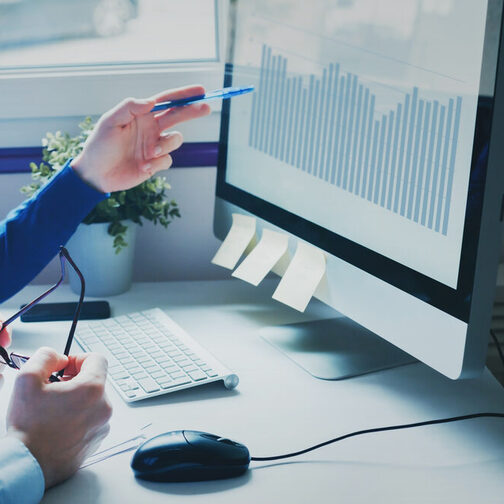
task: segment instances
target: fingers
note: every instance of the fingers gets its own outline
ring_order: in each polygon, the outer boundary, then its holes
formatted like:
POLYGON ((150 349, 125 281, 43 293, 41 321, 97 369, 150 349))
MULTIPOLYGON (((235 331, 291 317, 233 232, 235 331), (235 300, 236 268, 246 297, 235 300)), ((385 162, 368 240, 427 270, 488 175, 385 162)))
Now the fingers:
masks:
POLYGON ((190 85, 192 86, 187 86, 164 91, 153 96, 149 99, 154 101, 155 103, 180 99, 195 96, 201 95, 205 94, 205 90, 203 86, 199 85, 190 85))
POLYGON ((68 357, 58 353, 52 349, 47 347, 43 347, 38 349, 20 370, 20 375, 35 377, 40 383, 46 383, 51 374, 65 367, 68 362, 68 357))
POLYGON ((64 375, 74 376, 72 382, 95 381, 104 383, 106 378, 108 365, 106 359, 102 355, 94 353, 87 354, 81 354, 70 356, 68 359, 68 364, 65 368, 64 375))
POLYGON ((156 116, 160 131, 163 131, 170 128, 179 123, 205 116, 210 114, 211 110, 208 104, 203 103, 201 104, 196 104, 170 109, 156 116))
POLYGON ((152 148, 152 152, 149 160, 141 168, 146 175, 147 178, 160 171, 168 169, 171 167, 173 161, 170 153, 179 148, 183 142, 183 136, 178 132, 173 132, 160 137, 156 146, 152 148))
MULTIPOLYGON (((5 348, 9 346, 11 342, 11 333, 9 327, 5 327, 0 330, 0 346, 2 346, 5 348)), ((1 323, 0 321, 0 325, 1 327, 1 323)))
POLYGON ((67 365, 64 370, 64 377, 73 377, 77 375, 80 371, 83 363, 85 359, 90 355, 88 354, 77 354, 68 356, 68 361, 67 365))
POLYGON ((120 126, 124 126, 132 122, 137 117, 149 113, 155 103, 153 99, 143 99, 127 98, 112 109, 103 116, 102 120, 105 125, 109 127, 120 126))
POLYGON ((158 143, 153 149, 152 155, 148 158, 158 158, 166 155, 177 149, 182 145, 183 141, 182 135, 178 132, 172 132, 168 134, 160 137, 158 143))
MULTIPOLYGON (((147 99, 127 98, 103 115, 102 121, 105 125, 110 127, 117 126, 124 126, 130 123, 136 117, 149 113, 152 108, 158 102, 180 99, 192 96, 196 96, 205 94, 205 88, 199 85, 191 85, 162 92, 147 99)), ((178 121, 178 122, 201 116, 197 114, 178 121)), ((208 114, 210 110, 206 105, 202 110, 204 111, 208 108, 208 114)), ((192 107, 182 107, 184 108, 191 108, 192 107)), ((194 111, 189 114, 194 114, 194 111)), ((204 112, 202 115, 206 115, 204 112)))
POLYGON ((173 161, 171 156, 168 154, 159 158, 150 160, 148 163, 142 166, 142 169, 146 175, 145 180, 160 171, 168 169, 171 167, 173 161))

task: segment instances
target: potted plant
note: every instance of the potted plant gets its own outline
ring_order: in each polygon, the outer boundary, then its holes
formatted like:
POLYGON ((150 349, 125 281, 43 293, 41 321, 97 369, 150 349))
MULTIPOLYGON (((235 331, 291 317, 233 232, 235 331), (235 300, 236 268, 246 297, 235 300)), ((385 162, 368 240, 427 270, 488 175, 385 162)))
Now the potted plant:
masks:
MULTIPOLYGON (((91 296, 101 296, 118 294, 127 290, 131 286, 136 228, 145 219, 166 228, 173 218, 181 216, 176 201, 166 199, 166 193, 170 188, 164 177, 156 176, 129 190, 113 192, 109 198, 99 203, 84 220, 67 244, 69 251, 86 278, 86 293, 91 296)), ((41 164, 30 163, 33 182, 20 190, 29 198, 57 172, 61 169, 69 158, 74 158, 81 152, 84 143, 94 127, 91 118, 87 118, 79 125, 80 133, 75 136, 60 132, 46 134, 42 141, 43 150, 41 164)), ((80 287, 76 277, 70 274, 70 282, 73 290, 78 292, 80 287)))

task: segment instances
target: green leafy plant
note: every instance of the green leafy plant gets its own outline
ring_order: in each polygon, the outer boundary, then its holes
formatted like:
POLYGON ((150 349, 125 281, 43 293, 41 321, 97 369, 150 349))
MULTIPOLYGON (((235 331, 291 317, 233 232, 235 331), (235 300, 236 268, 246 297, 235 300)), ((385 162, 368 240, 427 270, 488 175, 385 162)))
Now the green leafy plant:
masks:
MULTIPOLYGON (((166 193, 170 188, 164 177, 152 177, 152 178, 129 190, 113 192, 109 198, 99 203, 86 217, 83 222, 87 224, 98 223, 110 223, 108 227, 108 233, 114 237, 113 245, 117 254, 126 246, 125 235, 127 227, 123 222, 129 220, 142 226, 142 218, 165 227, 176 217, 180 217, 179 209, 175 201, 166 199, 166 193)), ((69 158, 75 158, 82 150, 84 143, 95 125, 89 117, 79 124, 80 133, 75 136, 60 132, 46 134, 42 141, 43 152, 41 164, 30 163, 33 182, 21 188, 22 193, 30 197, 55 174, 62 169, 69 158)))

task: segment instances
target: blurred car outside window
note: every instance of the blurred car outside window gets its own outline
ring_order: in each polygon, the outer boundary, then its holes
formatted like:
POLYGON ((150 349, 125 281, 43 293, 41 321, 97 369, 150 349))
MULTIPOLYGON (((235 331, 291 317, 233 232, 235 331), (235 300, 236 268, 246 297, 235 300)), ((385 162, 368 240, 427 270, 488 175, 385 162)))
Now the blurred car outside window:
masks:
POLYGON ((215 0, 0 0, 0 71, 22 69, 51 67, 141 64, 160 64, 168 62, 213 61, 218 59, 216 9, 215 0))

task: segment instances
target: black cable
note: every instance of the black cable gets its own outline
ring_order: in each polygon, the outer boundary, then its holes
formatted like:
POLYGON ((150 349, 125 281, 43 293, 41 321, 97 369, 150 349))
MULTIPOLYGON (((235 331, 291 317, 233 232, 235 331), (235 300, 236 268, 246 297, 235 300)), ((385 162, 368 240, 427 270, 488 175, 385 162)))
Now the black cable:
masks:
POLYGON ((504 354, 502 348, 498 339, 493 329, 490 329, 490 333, 495 344, 501 360, 504 366, 504 354))
POLYGON ((344 439, 364 434, 404 429, 452 422, 484 417, 504 418, 504 413, 477 413, 466 415, 442 419, 419 422, 415 423, 375 428, 358 431, 340 436, 300 451, 295 452, 282 455, 267 457, 251 457, 251 461, 269 461, 293 457, 298 456, 344 439))

